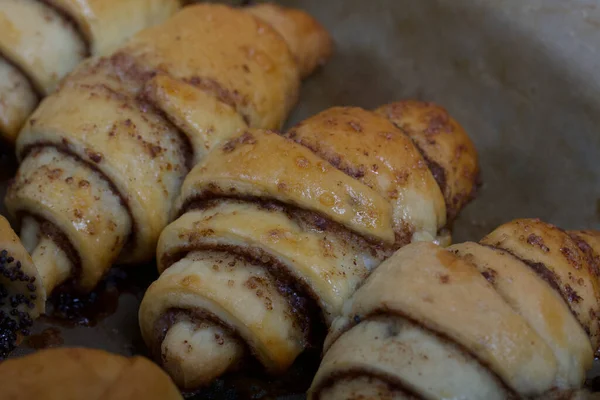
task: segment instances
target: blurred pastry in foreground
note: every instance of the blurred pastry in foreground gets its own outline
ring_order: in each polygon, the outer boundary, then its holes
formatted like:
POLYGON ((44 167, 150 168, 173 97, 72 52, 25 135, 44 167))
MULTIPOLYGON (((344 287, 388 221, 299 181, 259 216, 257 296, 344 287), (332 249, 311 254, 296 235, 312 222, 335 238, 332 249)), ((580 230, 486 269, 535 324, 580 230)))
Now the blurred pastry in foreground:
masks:
POLYGON ((22 357, 6 360, 0 364, 0 375, 1 379, 0 396, 5 400, 29 400, 33 399, 56 400, 82 400, 86 399, 101 400, 182 400, 181 394, 167 374, 149 360, 138 356, 129 358, 100 350, 83 348, 57 348, 44 350, 22 357))
POLYGON ((82 61, 87 57, 106 54, 138 31, 166 20, 180 7, 179 0, 1 0, 0 5, 0 137, 11 143, 15 141, 20 128, 42 98, 52 93, 60 81, 82 61))
POLYGON ((252 355, 272 374, 284 372, 304 349, 321 346, 324 336, 322 332, 341 311, 343 303, 370 272, 396 249, 414 241, 448 242, 452 218, 471 199, 477 184, 478 168, 476 152, 464 130, 439 106, 429 103, 407 101, 388 105, 375 112, 356 107, 333 107, 302 122, 284 134, 250 128, 215 148, 187 176, 176 206, 178 218, 164 229, 159 240, 157 258, 161 277, 148 288, 140 308, 140 324, 144 338, 156 358, 182 388, 194 388, 208 384, 223 373, 239 367, 252 355), (463 151, 449 151, 428 155, 429 149, 417 147, 415 138, 425 137, 445 150, 457 146, 463 151), (445 186, 453 187, 452 201, 446 201, 445 186))
POLYGON ((502 225, 477 243, 469 242, 454 245, 446 249, 427 243, 412 244, 401 249, 379 267, 344 305, 343 315, 334 322, 325 344, 325 354, 312 386, 309 398, 330 400, 354 398, 443 399, 451 398, 482 399, 533 398, 548 399, 593 398, 581 388, 591 367, 600 341, 599 319, 600 231, 566 231, 536 219, 521 219, 502 225))

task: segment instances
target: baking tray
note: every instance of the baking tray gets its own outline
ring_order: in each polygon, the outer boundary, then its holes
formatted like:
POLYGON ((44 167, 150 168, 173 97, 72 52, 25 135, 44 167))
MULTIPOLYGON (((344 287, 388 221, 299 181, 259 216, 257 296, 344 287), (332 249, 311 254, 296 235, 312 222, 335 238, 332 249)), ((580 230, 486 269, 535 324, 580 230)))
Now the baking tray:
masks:
MULTIPOLYGON (((517 217, 537 217, 569 229, 600 229, 600 117, 600 67, 600 9, 595 0, 378 0, 281 0, 280 4, 304 9, 319 19, 333 35, 336 45, 335 55, 328 65, 305 83, 299 104, 288 125, 335 105, 353 105, 371 108, 394 100, 412 98, 435 101, 445 106, 464 126, 477 146, 483 173, 484 185, 476 201, 467 207, 455 224, 454 241, 477 240, 500 224, 517 217)), ((62 319, 44 317, 35 324, 32 337, 13 353, 15 357, 48 346, 80 346, 95 347, 126 355, 146 353, 137 324, 137 309, 145 287, 156 277, 155 266, 149 265, 130 270, 115 270, 92 301, 75 302, 64 297, 57 302, 62 319)), ((240 399, 257 398, 302 399, 318 361, 318 354, 308 354, 301 357, 288 375, 274 379, 264 378, 260 372, 233 375, 194 395, 195 399, 240 399)), ((8 178, 14 170, 14 161, 8 153, 0 156, 0 197, 4 194, 8 178)), ((600 366, 597 362, 589 377, 600 375, 600 366)))

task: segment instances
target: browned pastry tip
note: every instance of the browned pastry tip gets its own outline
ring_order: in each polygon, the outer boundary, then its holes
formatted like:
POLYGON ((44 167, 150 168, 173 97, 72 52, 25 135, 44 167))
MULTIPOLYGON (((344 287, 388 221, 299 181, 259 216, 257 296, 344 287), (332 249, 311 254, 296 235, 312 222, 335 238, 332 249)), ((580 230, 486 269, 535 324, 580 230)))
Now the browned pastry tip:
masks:
POLYGON ((269 23, 286 41, 299 67, 301 77, 305 78, 309 75, 317 68, 325 64, 330 57, 333 51, 333 42, 329 34, 325 29, 315 18, 300 10, 281 7, 275 4, 263 3, 247 7, 245 10, 269 23))
POLYGON ((473 199, 480 183, 479 170, 476 150, 471 140, 461 125, 442 107, 433 103, 413 100, 407 100, 388 104, 377 109, 378 113, 384 115, 413 140, 421 152, 440 187, 443 192, 448 209, 448 220, 452 221, 466 204, 473 199))
POLYGON ((182 396, 167 374, 149 360, 138 356, 129 358, 100 350, 81 348, 59 348, 43 350, 23 357, 7 360, 0 364, 0 376, 2 376, 2 398, 8 400, 27 400, 32 399, 65 400, 93 399, 102 400, 135 400, 140 399, 153 400, 181 400, 182 396))

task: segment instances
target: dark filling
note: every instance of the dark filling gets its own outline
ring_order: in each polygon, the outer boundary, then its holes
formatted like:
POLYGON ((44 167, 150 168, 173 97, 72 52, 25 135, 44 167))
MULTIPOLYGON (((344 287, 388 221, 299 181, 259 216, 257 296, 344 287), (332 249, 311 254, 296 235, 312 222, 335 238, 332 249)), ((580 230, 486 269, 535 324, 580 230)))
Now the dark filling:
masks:
POLYGON ((236 255, 249 263, 263 266, 273 281, 278 292, 287 300, 296 324, 303 333, 308 348, 318 347, 327 332, 327 326, 323 312, 318 303, 318 296, 307 283, 292 276, 287 266, 260 248, 243 248, 230 245, 210 245, 195 245, 188 249, 183 249, 176 255, 170 257, 166 268, 181 259, 188 253, 194 251, 218 251, 236 255))
POLYGON ((0 360, 4 359, 16 346, 19 334, 25 336, 29 335, 29 328, 33 325, 33 320, 27 311, 20 311, 25 307, 31 309, 35 308, 36 292, 35 277, 29 277, 21 268, 21 262, 16 260, 7 253, 6 249, 0 252, 0 360), (11 295, 7 287, 1 281, 8 281, 13 282, 21 282, 23 292, 28 294, 19 293, 11 295))
MULTIPOLYGON (((126 209, 131 221, 131 233, 127 239, 125 247, 131 247, 136 240, 137 224, 132 212, 126 196, 122 195, 112 181, 95 164, 82 159, 74 152, 69 147, 68 142, 64 138, 62 145, 50 142, 37 142, 22 149, 20 156, 22 160, 35 150, 41 150, 48 147, 56 149, 59 152, 74 159, 78 162, 86 165, 86 167, 98 174, 102 180, 103 180, 107 183, 109 188, 116 197, 120 200, 120 204, 126 209)), ((69 246, 73 247, 69 241, 69 246)))
MULTIPOLYGON (((432 329, 426 325, 406 315, 400 311, 387 308, 377 308, 364 315, 355 315, 353 319, 349 319, 350 323, 342 329, 334 340, 337 340, 342 335, 347 332, 355 326, 367 320, 371 320, 381 318, 398 317, 419 328, 435 336, 440 341, 456 348, 467 358, 478 362, 483 368, 487 370, 501 387, 503 387, 508 396, 507 400, 517 399, 520 398, 513 389, 509 387, 507 383, 484 361, 480 359, 467 348, 444 333, 432 329)), ((371 376, 369 371, 357 370, 360 372, 357 376, 371 376)), ((403 387, 401 382, 394 377, 390 377, 392 381, 400 383, 400 387, 403 387)), ((318 391, 322 390, 323 384, 321 384, 318 391)), ((417 394, 412 394, 418 398, 422 398, 417 394)), ((330 381, 329 377, 325 382, 330 381)), ((376 377, 379 377, 379 373, 377 373, 376 377)), ((336 383, 332 381, 331 385, 336 383)))
POLYGON ((84 46, 84 54, 81 55, 85 58, 89 57, 91 54, 91 47, 89 39, 84 33, 84 31, 74 18, 65 10, 56 4, 51 0, 37 0, 45 5, 57 14, 69 25, 75 30, 84 46))
POLYGON ((148 287, 150 283, 157 278, 152 272, 145 268, 131 268, 125 269, 111 268, 92 292, 88 293, 76 293, 69 284, 57 287, 49 299, 47 312, 51 317, 46 316, 43 318, 50 319, 55 323, 68 327, 79 326, 95 326, 104 318, 111 315, 116 311, 119 304, 119 296, 125 292, 129 292, 141 298, 139 291, 148 287))

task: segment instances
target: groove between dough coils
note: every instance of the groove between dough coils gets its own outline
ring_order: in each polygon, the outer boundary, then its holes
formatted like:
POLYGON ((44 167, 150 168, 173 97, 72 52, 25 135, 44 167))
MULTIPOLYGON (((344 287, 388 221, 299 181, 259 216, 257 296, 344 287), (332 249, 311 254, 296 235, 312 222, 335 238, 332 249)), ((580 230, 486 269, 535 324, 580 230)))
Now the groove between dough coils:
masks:
MULTIPOLYGON (((230 357, 216 345, 206 347, 200 344, 193 346, 184 354, 165 356, 165 349, 184 348, 194 335, 204 335, 204 327, 194 334, 193 324, 218 326, 219 322, 203 320, 201 309, 187 303, 182 308, 191 308, 197 316, 191 324, 173 319, 166 325, 164 319, 177 304, 171 301, 181 289, 168 283, 172 279, 164 277, 173 266, 199 252, 218 250, 250 257, 272 274, 284 271, 288 281, 297 282, 304 288, 298 292, 314 305, 323 318, 303 314, 309 326, 322 319, 327 327, 340 312, 343 303, 371 271, 396 248, 412 240, 432 240, 447 219, 434 217, 445 211, 442 191, 412 140, 382 116, 356 108, 334 108, 304 122, 284 136, 269 131, 248 130, 216 147, 187 177, 175 207, 180 217, 162 232, 157 251, 159 271, 165 271, 144 298, 140 311, 140 322, 144 338, 160 361, 181 386, 188 388, 207 383, 233 366, 241 356, 230 357), (420 237, 400 215, 403 207, 406 214, 419 213, 434 215, 429 237, 420 237), (424 210, 409 207, 411 201, 418 202, 406 194, 412 187, 414 193, 430 193, 434 206, 424 210), (198 364, 214 362, 214 353, 221 353, 218 371, 204 371, 198 364), (355 150, 362 142, 367 144, 358 156, 355 150), (373 170, 365 173, 365 165, 373 170), (399 158, 402 151, 409 154, 399 158)), ((206 289, 198 287, 191 291, 197 299, 205 299, 206 289)), ((191 263, 188 278, 204 266, 191 263)), ((287 367, 298 354, 288 353, 287 367)), ((471 174, 476 176, 476 158, 471 164, 471 174)), ((245 337, 245 342, 252 352, 253 343, 245 337)), ((474 157, 474 153, 465 151, 465 157, 474 157)), ((269 363, 258 357, 269 370, 269 363)), ((474 178, 467 190, 471 194, 474 178)), ((178 277, 183 282, 188 277, 178 277)))
MULTIPOLYGON (((41 225, 54 227, 64 240, 54 240, 58 251, 62 248, 70 260, 73 276, 83 290, 91 289, 119 255, 118 262, 137 263, 151 259, 158 235, 169 219, 174 196, 191 164, 201 159, 212 146, 248 124, 267 127, 279 127, 294 103, 299 85, 298 69, 283 37, 265 22, 243 11, 220 5, 190 6, 162 25, 140 32, 111 56, 84 61, 61 85, 60 89, 45 100, 29 120, 18 139, 17 152, 23 164, 7 197, 8 208, 14 215, 34 214, 41 225), (46 191, 60 192, 57 202, 36 200, 38 189, 26 176, 31 173, 28 160, 44 148, 52 148, 75 159, 116 196, 118 207, 105 198, 94 198, 89 202, 99 209, 117 209, 124 216, 103 236, 97 237, 80 227, 98 217, 77 204, 78 188, 66 186, 61 180, 55 180, 46 191), (71 195, 72 209, 58 204, 71 195), (190 52, 189 43, 194 43, 200 50, 190 52), (102 253, 103 257, 84 256, 91 247, 90 255, 102 253), (211 50, 219 49, 212 58, 207 55, 211 50), (31 211, 26 204, 40 208, 31 211), (131 250, 123 253, 124 245, 131 250)), ((320 51, 320 43, 312 43, 316 48, 306 47, 306 51, 320 51)))
MULTIPOLYGON (((558 283, 548 279, 548 271, 556 271, 556 276, 568 272, 587 271, 587 276, 573 279, 579 290, 587 285, 595 286, 600 258, 597 249, 599 234, 595 232, 566 232, 537 220, 517 220, 500 227, 482 240, 481 244, 467 243, 455 245, 446 250, 425 244, 413 244, 402 249, 381 265, 345 305, 343 315, 334 322, 325 345, 326 353, 311 390, 311 398, 320 398, 324 395, 344 392, 335 379, 346 370, 354 371, 353 377, 378 375, 392 387, 399 382, 402 387, 409 387, 416 398, 435 398, 460 397, 480 389, 488 391, 484 398, 507 398, 506 391, 479 379, 462 379, 457 374, 467 373, 466 365, 454 365, 456 356, 441 363, 431 362, 440 352, 425 348, 429 340, 422 336, 432 332, 434 337, 442 336, 435 346, 459 346, 464 355, 479 363, 477 373, 490 373, 515 397, 586 396, 579 390, 592 363, 596 347, 594 335, 587 333, 576 310, 582 306, 563 297, 558 283), (406 319, 415 326, 420 336, 407 341, 406 319), (583 254, 571 253, 562 249, 571 248, 574 239, 583 254), (566 253, 582 263, 562 263, 566 253), (549 254, 555 258, 546 258, 541 269, 540 254, 549 254), (411 282, 411 286, 403 289, 403 282, 411 282), (441 378, 434 378, 438 370, 441 378), (492 243, 500 248, 488 247, 492 243)), ((589 296, 584 304, 598 305, 599 293, 592 288, 592 292, 580 291, 580 296, 589 296)))

